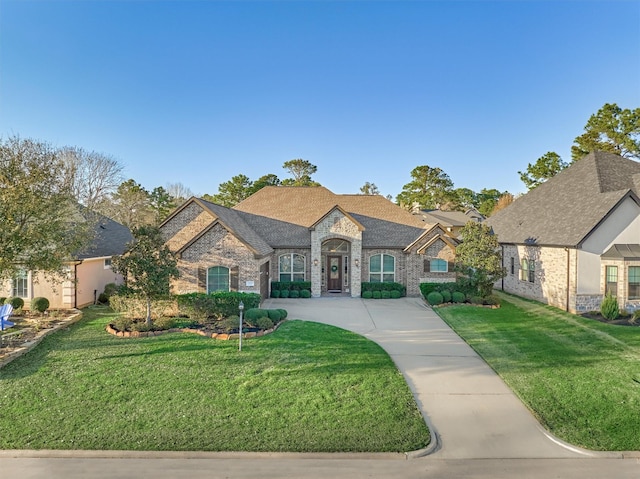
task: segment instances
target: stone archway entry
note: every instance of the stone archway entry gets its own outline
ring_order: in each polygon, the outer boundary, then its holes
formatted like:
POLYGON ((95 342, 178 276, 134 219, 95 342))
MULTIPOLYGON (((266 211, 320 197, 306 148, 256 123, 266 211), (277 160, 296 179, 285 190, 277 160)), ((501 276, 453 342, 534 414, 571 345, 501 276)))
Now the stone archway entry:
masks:
POLYGON ((327 256, 327 288, 328 292, 342 292, 342 283, 343 285, 342 276, 342 256, 327 256))

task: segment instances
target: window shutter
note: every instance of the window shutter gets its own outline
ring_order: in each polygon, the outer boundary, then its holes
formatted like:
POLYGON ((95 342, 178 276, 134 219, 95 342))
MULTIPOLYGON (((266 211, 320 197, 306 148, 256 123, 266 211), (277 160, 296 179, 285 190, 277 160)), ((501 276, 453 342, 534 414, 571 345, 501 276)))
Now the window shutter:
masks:
POLYGON ((424 271, 425 273, 430 272, 431 268, 430 269, 430 264, 431 264, 429 259, 425 259, 424 262, 424 271))
POLYGON ((237 266, 230 269, 230 291, 238 291, 239 283, 239 266, 238 268, 237 266))
POLYGON ((455 270, 455 263, 453 261, 449 261, 448 264, 448 272, 454 272, 455 270))
POLYGON ((201 292, 206 292, 206 282, 207 270, 203 267, 198 267, 197 274, 197 283, 198 291, 201 292))

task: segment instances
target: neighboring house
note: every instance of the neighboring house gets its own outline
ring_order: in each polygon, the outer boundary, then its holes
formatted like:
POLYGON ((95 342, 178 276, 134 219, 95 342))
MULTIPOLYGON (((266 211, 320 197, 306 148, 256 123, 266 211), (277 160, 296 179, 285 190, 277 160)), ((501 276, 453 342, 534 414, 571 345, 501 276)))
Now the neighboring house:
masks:
POLYGON ((191 198, 174 212, 160 227, 167 245, 178 257, 181 277, 171 285, 175 293, 202 291, 234 290, 260 293, 264 298, 270 294, 270 281, 310 281, 313 296, 341 293, 356 297, 361 296, 361 282, 398 282, 406 286, 408 295, 419 295, 419 282, 452 280, 455 276, 452 266, 457 240, 438 225, 430 226, 380 195, 337 195, 323 187, 281 187, 270 186, 262 189, 231 209, 196 198, 191 198))
POLYGON ((493 228, 502 247, 503 262, 508 274, 497 286, 508 292, 542 301, 572 312, 582 312, 598 310, 604 294, 608 291, 617 296, 620 306, 631 310, 640 309, 640 163, 604 152, 593 152, 516 200, 506 208, 491 216, 485 223, 493 228))
POLYGON ((455 236, 458 237, 462 228, 470 221, 481 222, 486 218, 474 208, 469 208, 465 212, 457 211, 446 211, 437 209, 431 210, 420 210, 413 214, 428 224, 439 224, 450 233, 455 236))
POLYGON ((5 283, 5 287, 0 289, 0 296, 17 296, 23 298, 25 302, 25 309, 29 309, 30 301, 37 297, 46 297, 50 303, 50 309, 59 309, 80 308, 93 303, 99 294, 103 292, 106 285, 110 283, 120 283, 123 279, 111 270, 111 258, 124 252, 126 244, 134 238, 128 228, 104 216, 99 216, 96 222, 93 240, 90 246, 84 251, 76 255, 74 261, 70 262, 66 268, 66 274, 64 278, 51 277, 40 272, 28 271, 23 271, 10 281, 5 283))

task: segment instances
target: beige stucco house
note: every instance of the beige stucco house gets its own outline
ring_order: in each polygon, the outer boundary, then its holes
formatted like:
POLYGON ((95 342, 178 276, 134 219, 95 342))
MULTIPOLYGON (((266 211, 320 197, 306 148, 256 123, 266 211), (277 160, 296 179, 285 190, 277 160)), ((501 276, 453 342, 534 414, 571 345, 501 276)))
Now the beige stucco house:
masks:
POLYGON ((65 269, 64 277, 52 277, 36 271, 22 271, 13 279, 5 282, 0 289, 0 295, 5 297, 16 296, 23 298, 25 302, 25 309, 29 309, 31 299, 38 297, 46 297, 50 303, 50 309, 61 309, 80 308, 93 303, 99 294, 103 292, 106 285, 110 283, 122 283, 122 278, 111 270, 111 258, 124 252, 126 246, 133 238, 128 228, 106 217, 99 216, 95 223, 93 239, 89 247, 76 255, 73 261, 69 262, 65 269))
POLYGON ((362 282, 397 282, 405 285, 409 295, 418 295, 420 282, 450 281, 455 277, 452 266, 457 240, 439 225, 429 225, 383 197, 376 195, 338 195, 323 187, 281 187, 270 186, 262 189, 231 209, 196 198, 191 198, 175 211, 160 227, 168 246, 178 257, 181 277, 172 284, 173 292, 178 294, 199 291, 234 290, 259 293, 268 298, 271 281, 310 281, 312 296, 339 294, 360 297, 362 282))
POLYGON ((558 174, 521 197, 486 221, 497 235, 502 248, 504 265, 509 274, 496 286, 508 292, 542 301, 572 312, 583 312, 597 310, 606 291, 616 296, 621 307, 631 310, 640 309, 640 163, 604 152, 594 152, 579 160, 558 174))

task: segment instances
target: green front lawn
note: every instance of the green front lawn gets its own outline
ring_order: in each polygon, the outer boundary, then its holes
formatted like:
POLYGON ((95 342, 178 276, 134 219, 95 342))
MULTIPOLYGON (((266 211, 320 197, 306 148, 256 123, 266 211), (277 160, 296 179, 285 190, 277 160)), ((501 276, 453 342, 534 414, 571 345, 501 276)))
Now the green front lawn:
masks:
POLYGON ((243 350, 239 353, 237 341, 218 341, 196 335, 175 333, 152 338, 124 339, 105 333, 105 326, 115 316, 108 308, 87 308, 82 321, 45 339, 35 350, 0 369, 0 449, 89 449, 242 451, 409 451, 424 447, 429 441, 429 433, 406 383, 386 353, 377 344, 352 333, 326 325, 289 320, 271 335, 243 341, 243 350))
POLYGON ((439 308, 437 313, 487 361, 516 393, 550 432, 569 443, 596 450, 640 450, 640 327, 613 326, 581 318, 541 304, 502 294, 502 307, 496 310, 462 306, 439 308))

